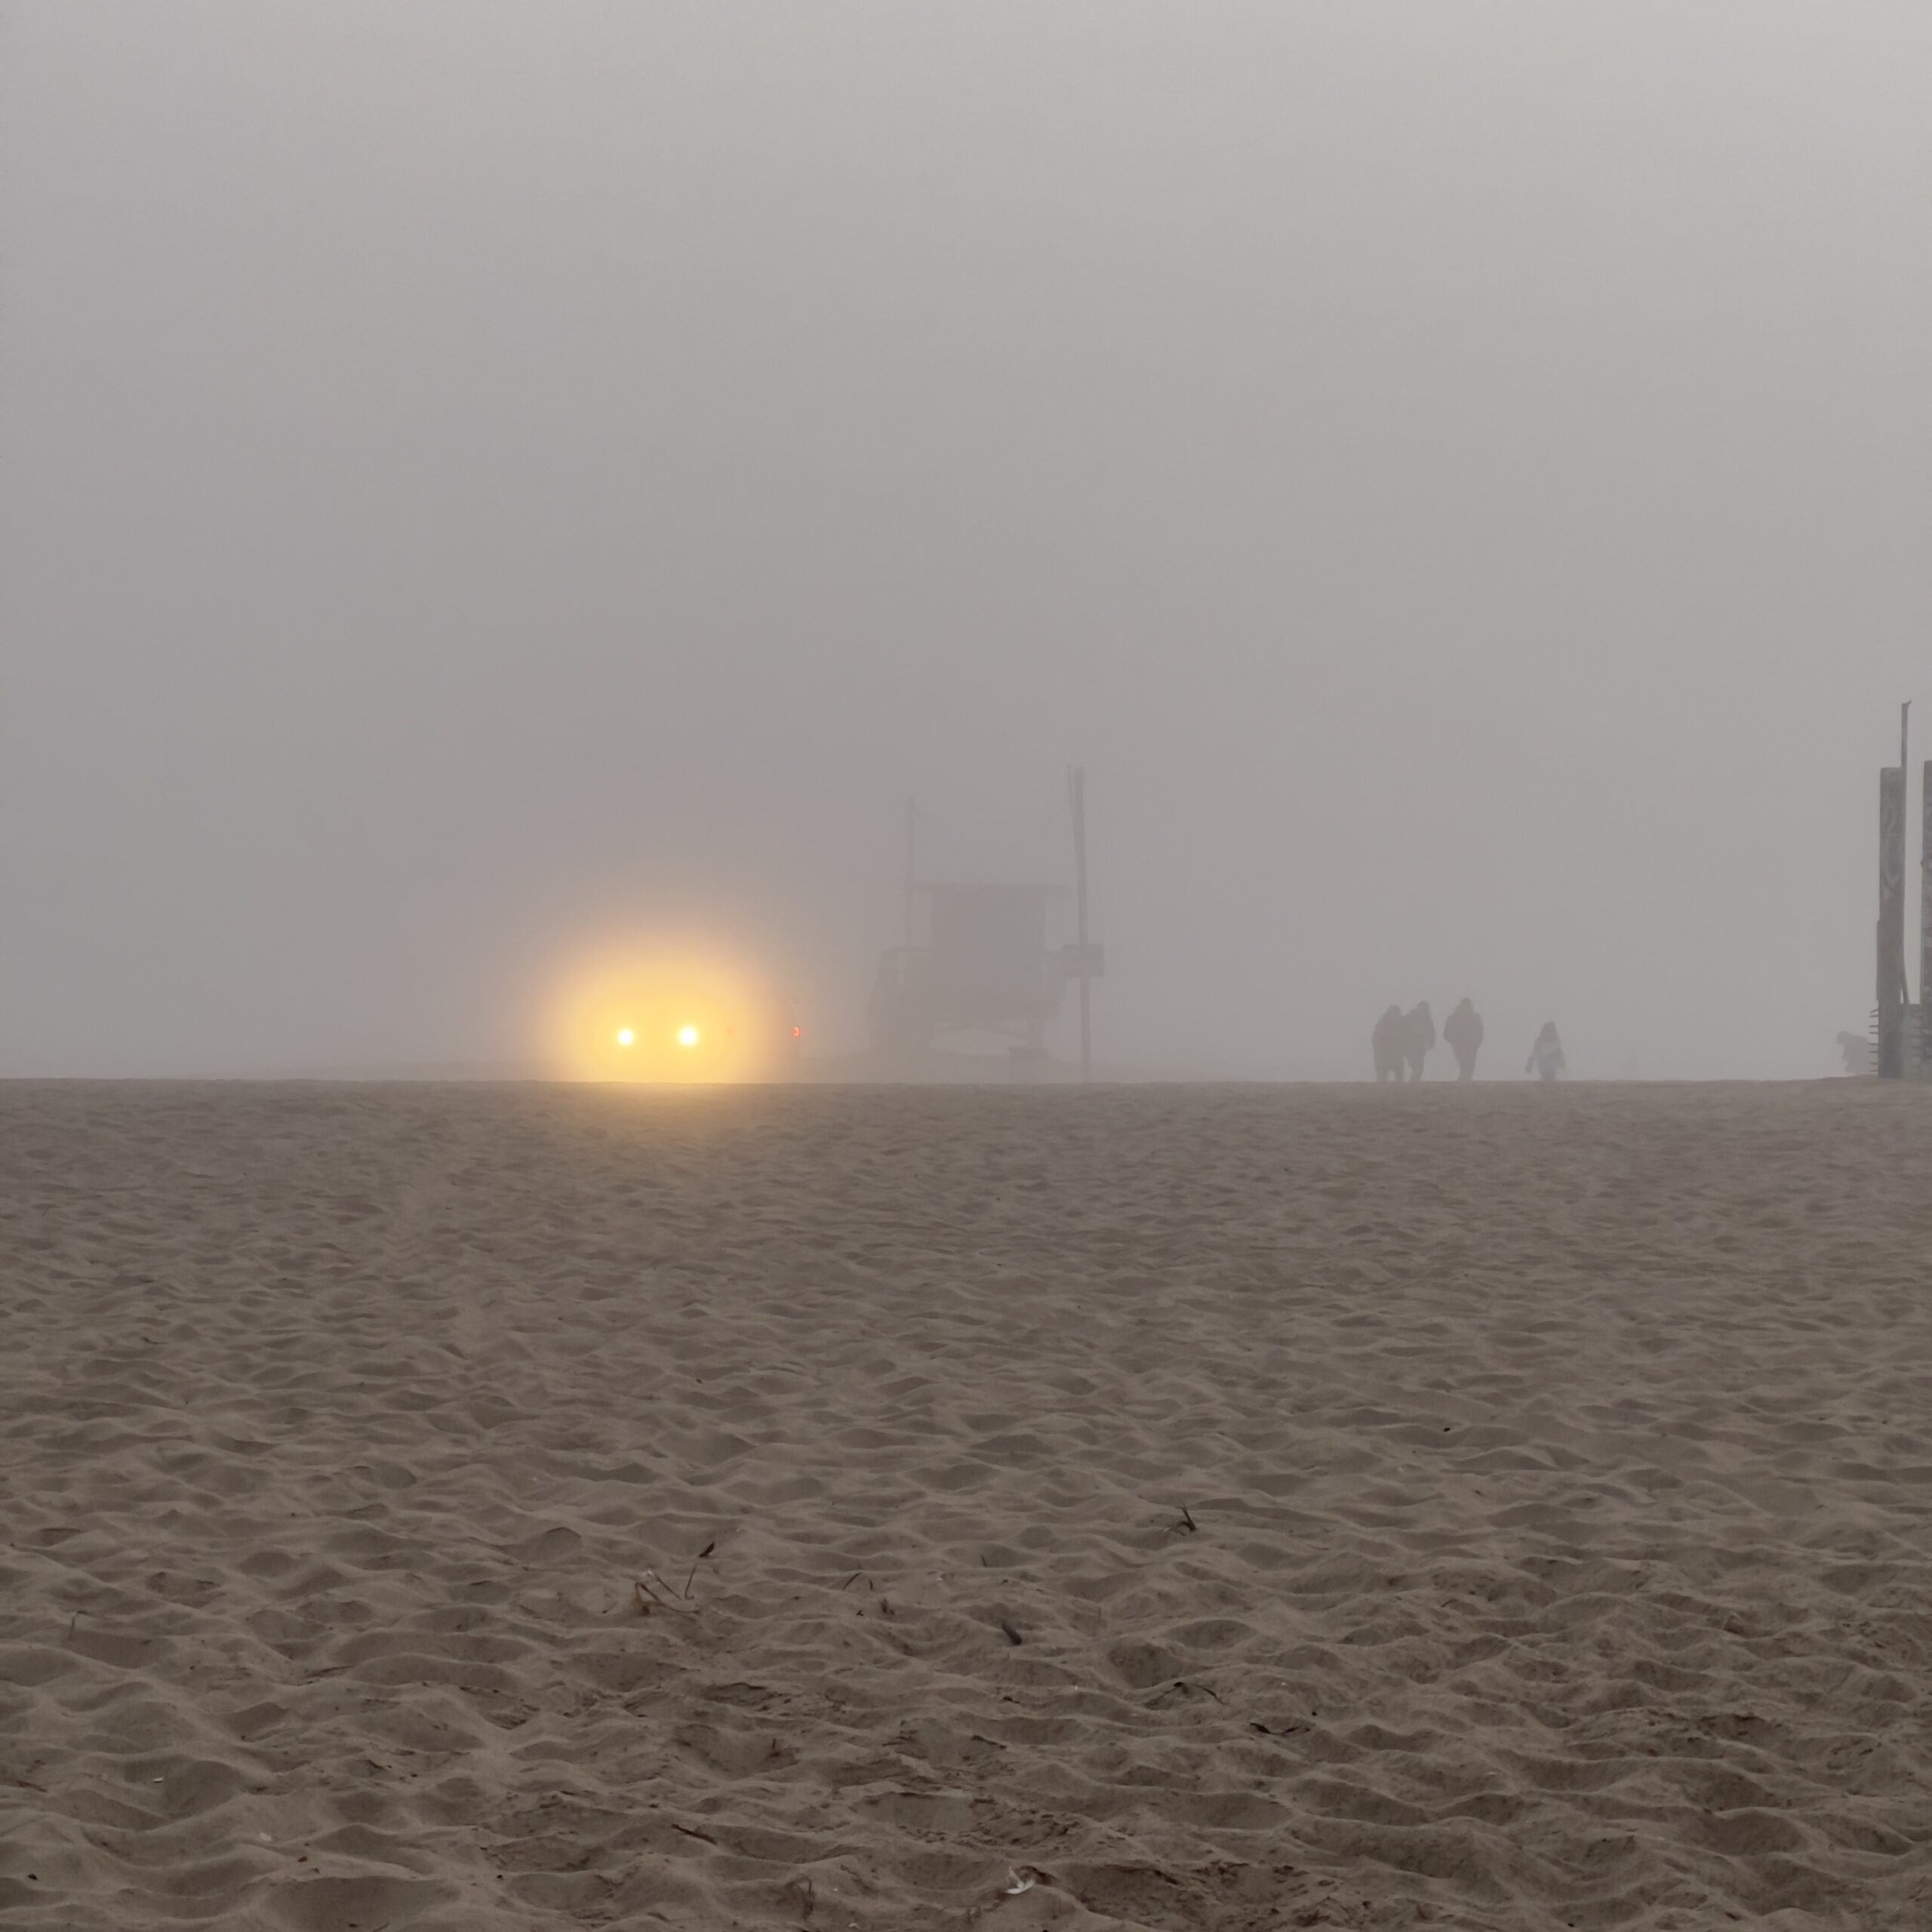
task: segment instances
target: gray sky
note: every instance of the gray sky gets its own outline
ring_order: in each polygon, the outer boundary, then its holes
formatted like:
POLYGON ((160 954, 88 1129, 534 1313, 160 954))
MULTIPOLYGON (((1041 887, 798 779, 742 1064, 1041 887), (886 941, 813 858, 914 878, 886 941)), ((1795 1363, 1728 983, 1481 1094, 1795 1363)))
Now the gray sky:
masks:
POLYGON ((1932 8, 1899 4, 964 5, 88 4, 43 0, 0 12, 0 1070, 128 1073, 515 1054, 547 978, 595 930, 697 918, 737 934, 794 989, 817 1043, 856 1041, 875 953, 895 936, 902 801, 919 796, 938 870, 1065 875, 1064 767, 1088 769, 1096 928, 1110 949, 1096 1038, 1106 1059, 1252 1075, 1361 1073, 1383 1005, 1475 995, 1506 1072, 1553 1015, 1580 1074, 1822 1074, 1871 1006, 1877 765, 1895 753, 1897 700, 1918 695, 1932 753, 1932 8))

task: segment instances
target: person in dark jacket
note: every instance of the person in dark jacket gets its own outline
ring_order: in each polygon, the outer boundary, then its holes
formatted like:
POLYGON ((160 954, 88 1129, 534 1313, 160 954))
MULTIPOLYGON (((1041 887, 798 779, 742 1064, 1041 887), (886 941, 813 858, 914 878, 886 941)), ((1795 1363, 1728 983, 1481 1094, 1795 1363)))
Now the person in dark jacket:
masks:
POLYGON ((1447 1018, 1442 1028, 1442 1038, 1451 1049, 1457 1063, 1459 1081, 1471 1081, 1484 1036, 1484 1024, 1469 998, 1465 997, 1447 1018))
POLYGON ((1428 1052, 1436 1044, 1438 1035, 1428 1002, 1425 999, 1404 1017, 1402 1023, 1403 1054, 1409 1065, 1411 1081, 1419 1082, 1423 1077, 1424 1060, 1428 1052))
POLYGON ((1371 1035, 1377 1082, 1392 1078, 1399 1084, 1403 1079, 1403 1016, 1398 1006, 1392 1004, 1377 1020, 1371 1035))

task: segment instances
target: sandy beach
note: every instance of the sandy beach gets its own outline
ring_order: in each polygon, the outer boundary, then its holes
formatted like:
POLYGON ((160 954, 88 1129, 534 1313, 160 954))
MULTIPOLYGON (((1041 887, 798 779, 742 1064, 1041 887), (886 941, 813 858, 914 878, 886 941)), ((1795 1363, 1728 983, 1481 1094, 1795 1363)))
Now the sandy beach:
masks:
POLYGON ((0 1105, 0 1927, 454 1932, 506 1927, 1473 1928, 1932 1926, 1932 1094, 1850 1082, 1789 1087, 780 1091, 13 1084, 0 1105))

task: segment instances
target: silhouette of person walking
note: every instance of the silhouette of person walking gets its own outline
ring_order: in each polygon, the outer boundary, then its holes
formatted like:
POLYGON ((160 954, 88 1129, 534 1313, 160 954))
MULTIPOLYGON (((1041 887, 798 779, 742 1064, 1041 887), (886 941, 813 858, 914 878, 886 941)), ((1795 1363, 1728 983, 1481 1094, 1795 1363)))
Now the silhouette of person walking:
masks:
POLYGON ((1565 1057, 1554 1021, 1545 1023, 1531 1050, 1524 1069, 1525 1073, 1534 1072, 1540 1080, 1546 1083, 1554 1081, 1566 1067, 1565 1057))
POLYGON ((1437 1033, 1428 1003, 1425 999, 1401 1020, 1402 1052, 1409 1065, 1411 1081, 1418 1082, 1423 1078, 1424 1059, 1436 1043, 1437 1033))
POLYGON ((1399 1084, 1403 1079, 1403 1017, 1399 1007, 1392 1004, 1377 1021, 1371 1037, 1377 1083, 1392 1078, 1399 1084))
POLYGON ((1454 1054, 1457 1063, 1459 1081, 1467 1081, 1472 1078, 1478 1054, 1484 1038, 1484 1026, 1471 1000, 1466 996, 1444 1022, 1441 1036, 1454 1054))

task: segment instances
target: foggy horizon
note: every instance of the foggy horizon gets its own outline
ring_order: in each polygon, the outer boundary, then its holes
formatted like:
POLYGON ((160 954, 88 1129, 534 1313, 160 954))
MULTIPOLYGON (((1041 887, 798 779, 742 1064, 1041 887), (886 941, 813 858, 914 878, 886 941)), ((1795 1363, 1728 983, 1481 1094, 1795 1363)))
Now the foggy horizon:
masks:
POLYGON ((1872 1009, 1876 779, 1914 697, 1910 861, 1932 726, 1925 346, 1932 334, 1931 14, 1903 5, 1601 8, 710 7, 0 8, 0 1074, 207 1075, 528 1060, 546 989, 614 930, 715 933, 794 1001, 814 1051, 858 1047, 875 958, 899 937, 905 802, 916 799, 924 876, 1071 881, 1066 771, 1087 772, 1099 1063, 1171 1076, 1364 1078, 1382 1009, 1473 997, 1488 1024, 1484 1076, 1516 1078, 1537 1026, 1557 1020, 1578 1078, 1822 1077, 1872 1009))

